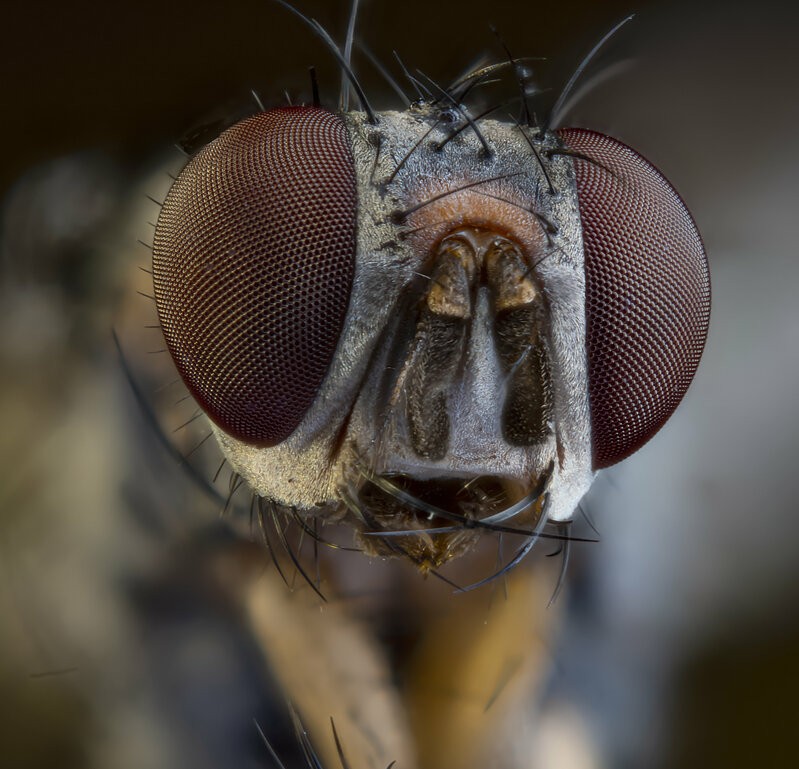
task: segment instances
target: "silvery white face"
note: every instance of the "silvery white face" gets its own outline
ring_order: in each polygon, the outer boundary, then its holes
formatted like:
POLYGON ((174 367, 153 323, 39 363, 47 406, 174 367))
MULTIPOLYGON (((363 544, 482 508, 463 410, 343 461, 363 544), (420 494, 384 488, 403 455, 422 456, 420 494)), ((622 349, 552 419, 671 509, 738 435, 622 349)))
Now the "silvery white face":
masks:
POLYGON ((267 502, 306 516, 349 519, 369 553, 404 555, 426 569, 468 550, 482 534, 499 531, 526 533, 530 546, 546 524, 567 522, 598 470, 637 450, 667 420, 689 385, 704 344, 709 312, 709 283, 702 242, 682 201, 658 171, 630 148, 599 133, 472 117, 464 97, 487 76, 479 70, 436 97, 416 101, 405 112, 329 111, 317 106, 268 109, 236 124, 192 158, 166 197, 152 247, 155 295, 166 342, 183 379, 212 422, 219 444, 235 471, 267 502))

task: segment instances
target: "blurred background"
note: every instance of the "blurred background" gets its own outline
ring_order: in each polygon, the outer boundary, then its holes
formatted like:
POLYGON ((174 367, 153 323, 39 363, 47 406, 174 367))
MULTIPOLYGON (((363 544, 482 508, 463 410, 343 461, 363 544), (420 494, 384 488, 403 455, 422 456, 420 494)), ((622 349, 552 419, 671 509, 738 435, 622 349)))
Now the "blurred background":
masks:
MULTIPOLYGON (((273 766, 251 728, 251 714, 269 709, 268 682, 251 676, 256 652, 216 604, 186 581, 170 580, 171 602, 152 587, 179 549, 192 562, 195 533, 215 526, 219 500, 202 496, 157 443, 129 387, 110 330, 117 329, 143 380, 155 384, 137 328, 152 319, 137 301, 137 273, 157 210, 147 195, 160 199, 182 162, 174 142, 199 142, 252 105, 251 88, 269 105, 308 96, 307 66, 318 67, 324 100, 335 105, 339 77, 322 45, 294 17, 267 1, 98 3, 81 0, 68 4, 32 2, 7 6, 0 36, 0 80, 3 90, 0 249, 0 730, 4 766, 273 766), (227 705, 211 713, 196 706, 209 698, 227 705), (163 607, 185 606, 180 619, 163 607), (180 665, 166 651, 181 647, 180 665)), ((494 25, 515 56, 547 56, 535 70, 552 101, 582 55, 621 17, 638 13, 590 68, 564 123, 596 128, 629 143, 663 170, 682 194, 706 239, 715 297, 708 346, 690 394, 666 428, 636 456, 600 476, 585 503, 602 541, 576 551, 569 579, 568 620, 553 649, 555 663, 548 690, 552 719, 550 765, 626 767, 765 767, 794 765, 799 714, 793 695, 799 677, 799 527, 795 465, 799 449, 799 263, 794 242, 799 164, 796 31, 799 13, 779 3, 584 2, 536 4, 363 0, 359 37, 390 67, 393 50, 437 80, 451 80, 487 51, 494 60, 505 56, 488 26, 494 25), (581 756, 557 743, 564 712, 581 721, 592 755, 581 756)), ((346 26, 347 4, 304 1, 299 5, 342 40, 346 26)), ((393 106, 395 98, 366 60, 355 59, 377 107, 393 106)))

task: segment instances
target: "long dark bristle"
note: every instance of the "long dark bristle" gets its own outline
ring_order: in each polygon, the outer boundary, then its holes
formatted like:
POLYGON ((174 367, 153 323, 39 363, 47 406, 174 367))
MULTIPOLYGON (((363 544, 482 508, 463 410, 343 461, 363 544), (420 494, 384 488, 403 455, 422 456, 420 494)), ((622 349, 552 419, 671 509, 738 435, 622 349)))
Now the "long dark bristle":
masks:
POLYGON ((556 192, 548 172, 541 156, 531 139, 524 130, 524 127, 517 121, 515 121, 518 128, 531 150, 547 182, 550 194, 552 195, 556 194, 556 192))
POLYGON ((474 90, 480 86, 501 82, 501 79, 489 79, 488 75, 486 74, 472 79, 465 84, 460 92, 453 91, 451 88, 446 89, 460 104, 464 103, 467 96, 474 90))
POLYGON ((419 83, 410 73, 396 50, 394 50, 393 54, 404 75, 416 91, 420 102, 425 100, 425 95, 422 91, 427 91, 426 95, 428 98, 432 98, 432 94, 419 83))
POLYGON ((600 168, 613 177, 617 177, 617 173, 597 160, 583 153, 563 148, 555 148, 544 151, 545 156, 549 158, 559 156, 564 156, 573 158, 588 162, 600 168))
POLYGON ((286 553, 292 562, 295 568, 305 581, 324 603, 328 600, 308 574, 290 544, 283 528, 278 518, 278 514, 275 506, 272 506, 270 511, 274 528, 280 543, 286 553))
MULTIPOLYGON (((355 37, 355 30, 359 6, 359 0, 352 0, 343 54, 347 67, 351 72, 352 64, 352 50, 355 37)), ((340 102, 341 110, 345 112, 349 111, 349 95, 350 85, 346 69, 342 71, 340 102)))
POLYGON ((527 125, 531 125, 531 115, 527 98, 526 82, 521 67, 517 61, 513 56, 509 48, 496 27, 491 26, 491 30, 505 52, 509 63, 514 73, 519 91, 519 95, 521 100, 521 116, 520 121, 527 125))
POLYGON ((482 191, 477 191, 479 195, 505 203, 533 216, 539 225, 548 242, 548 245, 552 246, 552 235, 557 234, 558 230, 549 219, 532 207, 525 206, 515 202, 507 198, 482 191))
POLYGON ((291 514, 294 522, 315 542, 331 549, 349 552, 361 553, 363 551, 359 548, 345 546, 331 541, 321 536, 317 530, 316 526, 318 519, 314 517, 314 528, 311 528, 302 518, 302 517, 296 509, 292 509, 291 514))
POLYGON ((487 577, 461 589, 461 592, 470 592, 504 577, 525 559, 539 539, 546 537, 542 530, 547 522, 547 510, 549 503, 549 494, 545 499, 539 523, 535 530, 531 533, 527 541, 518 549, 516 553, 509 562, 492 574, 487 577))
MULTIPOLYGON (((148 401, 133 375, 131 368, 123 351, 116 331, 112 329, 112 338, 119 357, 123 374, 134 396, 136 402, 146 422, 153 432, 159 444, 165 449, 167 453, 191 480, 195 484, 211 499, 219 505, 224 502, 224 498, 191 463, 185 461, 185 457, 175 446, 161 427, 148 401)), ((171 384, 181 380, 173 380, 171 384)))
POLYGON ((258 733, 260 738, 267 749, 277 768, 278 769, 286 769, 285 765, 281 760, 256 719, 253 719, 253 723, 258 733))
MULTIPOLYGON (((561 566, 556 586, 552 596, 548 603, 548 607, 552 606, 558 598, 565 583, 565 579, 569 563, 571 548, 571 538, 565 538, 562 542, 562 555, 561 566)), ((564 532, 568 530, 569 522, 556 525, 558 529, 564 532)))
POLYGON ((256 105, 261 112, 265 112, 265 108, 260 96, 254 88, 250 92, 256 105))
POLYGON ((214 485, 217 481, 223 469, 227 463, 227 458, 223 457, 215 473, 212 478, 212 482, 214 485))
POLYGON ((434 89, 440 93, 441 97, 450 103, 466 121, 480 142, 487 156, 491 156, 493 152, 484 136, 469 113, 451 93, 436 83, 432 79, 420 72, 419 74, 423 76, 431 85, 434 89))
POLYGON ((188 459, 190 457, 200 449, 213 435, 213 431, 210 431, 191 449, 184 455, 184 459, 188 459))
POLYGON ((542 127, 542 132, 546 133, 552 128, 568 96, 588 65, 607 42, 625 25, 634 18, 634 13, 623 19, 615 25, 599 40, 582 60, 562 90, 559 96, 548 115, 542 127))
POLYGON ((269 522, 266 516, 268 511, 267 509, 271 505, 262 497, 258 497, 257 502, 257 516, 260 530, 263 542, 274 566, 284 584, 289 588, 289 583, 274 551, 269 533, 269 522))
POLYGON ((411 100, 388 70, 377 58, 368 47, 361 43, 358 44, 359 49, 366 57, 390 87, 397 95, 402 103, 409 105, 411 100))
POLYGON ((440 120, 436 120, 430 127, 414 144, 398 163, 385 182, 386 185, 391 183, 396 177, 399 172, 405 165, 411 157, 421 145, 424 141, 440 124, 440 120))
POLYGON ((232 472, 230 477, 228 486, 229 488, 227 497, 224 505, 219 513, 220 517, 225 517, 231 505, 233 499, 236 493, 241 487, 243 485, 244 481, 238 473, 232 472))
POLYGON ((487 701, 482 712, 487 713, 494 704, 499 698, 505 689, 521 666, 522 661, 519 657, 508 661, 500 672, 500 675, 494 690, 487 701))
POLYGON ((350 765, 345 755, 342 744, 335 726, 334 718, 331 715, 330 722, 335 744, 338 756, 342 769, 351 769, 350 765))
POLYGON ((346 57, 335 43, 325 28, 316 20, 306 16, 285 0, 273 0, 297 17, 320 37, 339 64, 343 74, 350 83, 355 91, 362 109, 367 115, 369 122, 373 124, 377 122, 375 114, 359 82, 346 57))
POLYGON ((320 758, 313 747, 306 729, 294 708, 289 703, 289 710, 294 727, 296 736, 301 748, 306 761, 310 769, 323 769, 320 758))
MULTIPOLYGON (((448 144, 465 130, 471 126, 470 121, 466 121, 460 126, 451 132, 438 146, 438 151, 443 150, 446 146, 448 144)), ((502 104, 491 106, 480 113, 474 116, 473 121, 476 122, 501 109, 507 105, 503 102, 502 104)))
MULTIPOLYGON (((530 537, 535 536, 542 539, 561 540, 565 537, 561 534, 553 534, 540 531, 538 527, 534 529, 519 528, 473 518, 447 510, 417 498, 401 489, 383 477, 367 473, 361 470, 363 477, 374 486, 412 508, 418 510, 427 515, 434 516, 461 524, 456 530, 471 529, 478 529, 530 537)), ((366 522, 372 526, 372 531, 363 532, 363 536, 374 536, 379 538, 390 536, 423 534, 426 530, 407 530, 399 533, 381 530, 370 522, 365 510, 360 510, 366 518, 366 522)), ((591 539, 569 537, 570 540, 586 542, 596 542, 591 539)))
POLYGON ((381 152, 383 144, 383 138, 381 134, 376 134, 375 141, 375 155, 370 174, 370 184, 375 184, 375 178, 380 160, 381 152))
POLYGON ((316 70, 314 66, 310 66, 309 69, 309 74, 311 83, 312 95, 312 103, 314 107, 320 107, 321 103, 319 88, 316 70))
POLYGON ((190 418, 185 421, 173 430, 173 433, 176 433, 184 429, 191 424, 204 415, 203 409, 197 409, 190 418))
POLYGON ((586 522, 589 527, 595 533, 597 537, 602 537, 592 518, 588 513, 589 512, 585 509, 584 500, 579 503, 578 504, 577 508, 583 518, 586 522))

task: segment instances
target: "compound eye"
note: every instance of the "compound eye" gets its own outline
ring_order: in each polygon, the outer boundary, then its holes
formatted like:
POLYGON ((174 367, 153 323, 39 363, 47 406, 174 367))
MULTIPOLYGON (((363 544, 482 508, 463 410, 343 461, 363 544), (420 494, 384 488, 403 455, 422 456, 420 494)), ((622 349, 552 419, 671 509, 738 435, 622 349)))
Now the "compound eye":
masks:
POLYGON ((708 266, 703 244, 691 215, 675 190, 655 167, 629 147, 609 137, 589 130, 569 128, 556 132, 573 156, 585 254, 587 349, 594 469, 604 468, 626 458, 649 440, 667 421, 683 397, 695 373, 706 341, 710 310, 710 284, 708 266))
POLYGON ((287 107, 262 113, 235 124, 193 157, 169 191, 157 223, 153 249, 153 270, 156 305, 169 351, 187 387, 211 419, 231 436, 255 446, 273 446, 285 440, 299 425, 315 399, 331 363, 344 323, 353 279, 356 245, 356 182, 354 164, 346 130, 341 118, 321 108, 287 107))

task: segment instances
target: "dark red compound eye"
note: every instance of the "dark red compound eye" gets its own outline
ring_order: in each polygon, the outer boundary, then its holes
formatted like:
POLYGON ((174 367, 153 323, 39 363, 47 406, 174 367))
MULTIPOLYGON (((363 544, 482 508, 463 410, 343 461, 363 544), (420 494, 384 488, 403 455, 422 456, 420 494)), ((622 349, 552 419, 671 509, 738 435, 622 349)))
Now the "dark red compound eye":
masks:
POLYGON ((345 126, 339 117, 321 108, 290 107, 267 111, 237 123, 199 152, 188 164, 169 191, 157 223, 153 249, 153 269, 156 304, 168 348, 187 387, 211 419, 230 435, 255 446, 273 446, 284 440, 298 427, 317 395, 335 353, 347 311, 354 272, 356 244, 356 182, 354 164, 345 126))
POLYGON ((695 373, 706 341, 710 309, 710 280, 705 251, 694 221, 679 195, 657 169, 629 147, 609 137, 589 130, 566 128, 556 132, 573 156, 585 254, 587 347, 594 469, 604 468, 626 458, 650 439, 666 422, 683 397, 695 373))

